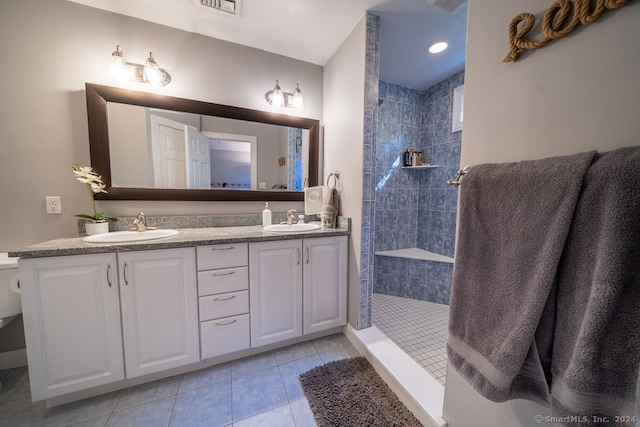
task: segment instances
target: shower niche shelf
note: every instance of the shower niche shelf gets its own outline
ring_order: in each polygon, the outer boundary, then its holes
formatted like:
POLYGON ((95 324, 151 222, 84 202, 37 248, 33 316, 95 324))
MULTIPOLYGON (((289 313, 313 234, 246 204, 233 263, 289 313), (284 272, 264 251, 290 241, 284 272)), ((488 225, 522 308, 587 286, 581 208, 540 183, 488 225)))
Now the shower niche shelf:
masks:
POLYGON ((402 169, 425 169, 438 168, 439 166, 440 165, 423 164, 425 165, 413 166, 402 166, 402 169))

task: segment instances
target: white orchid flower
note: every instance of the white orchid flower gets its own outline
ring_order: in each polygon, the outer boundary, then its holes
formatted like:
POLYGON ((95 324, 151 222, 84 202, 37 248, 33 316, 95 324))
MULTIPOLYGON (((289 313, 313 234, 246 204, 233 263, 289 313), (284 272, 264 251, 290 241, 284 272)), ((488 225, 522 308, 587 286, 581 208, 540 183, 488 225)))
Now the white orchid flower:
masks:
POLYGON ((96 206, 94 194, 97 193, 107 193, 106 186, 102 181, 102 177, 93 171, 91 167, 85 166, 80 166, 74 163, 72 164, 73 172, 76 177, 76 179, 84 184, 90 192, 94 210, 94 215, 79 214, 75 216, 90 219, 96 221, 102 221, 106 220, 117 221, 117 218, 105 216, 105 212, 98 212, 96 206))

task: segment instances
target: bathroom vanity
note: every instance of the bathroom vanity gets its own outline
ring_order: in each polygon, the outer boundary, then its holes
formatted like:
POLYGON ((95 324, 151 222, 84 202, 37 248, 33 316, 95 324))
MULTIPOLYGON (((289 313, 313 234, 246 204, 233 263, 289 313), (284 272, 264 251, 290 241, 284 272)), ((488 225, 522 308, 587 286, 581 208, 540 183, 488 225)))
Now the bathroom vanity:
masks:
POLYGON ((339 331, 346 324, 347 298, 347 254, 348 228, 326 229, 296 234, 266 232, 259 226, 183 229, 174 238, 124 244, 90 244, 77 237, 41 243, 10 254, 19 257, 23 312, 32 397, 33 401, 48 399, 54 405, 186 372, 339 331))

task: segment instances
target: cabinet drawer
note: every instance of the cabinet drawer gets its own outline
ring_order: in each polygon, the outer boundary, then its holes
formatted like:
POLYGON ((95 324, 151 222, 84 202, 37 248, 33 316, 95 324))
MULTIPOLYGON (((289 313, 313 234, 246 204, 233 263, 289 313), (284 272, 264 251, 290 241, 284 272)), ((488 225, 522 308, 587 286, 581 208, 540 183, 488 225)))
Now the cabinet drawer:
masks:
POLYGON ((201 359, 206 359, 250 348, 250 322, 248 313, 242 315, 207 321, 201 323, 201 359))
POLYGON ((248 290, 237 292, 213 295, 199 298, 200 317, 200 321, 216 319, 240 314, 249 313, 249 303, 248 290))
POLYGON ((231 292, 248 289, 248 267, 236 267, 231 268, 203 271, 198 272, 198 288, 200 296, 231 292))
POLYGON ((199 271, 206 270, 223 268, 241 266, 246 266, 248 263, 248 243, 235 243, 233 244, 226 244, 203 246, 197 246, 197 259, 199 271))

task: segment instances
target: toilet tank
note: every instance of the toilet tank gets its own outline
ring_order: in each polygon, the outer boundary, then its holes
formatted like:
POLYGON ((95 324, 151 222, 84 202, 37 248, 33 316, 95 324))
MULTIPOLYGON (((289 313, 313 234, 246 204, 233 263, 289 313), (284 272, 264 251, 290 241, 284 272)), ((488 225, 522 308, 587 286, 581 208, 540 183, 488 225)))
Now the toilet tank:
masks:
POLYGON ((18 258, 8 257, 8 253, 0 253, 0 319, 14 316, 22 312, 20 294, 12 290, 12 281, 13 283, 13 288, 16 288, 18 272, 17 264, 18 258))

